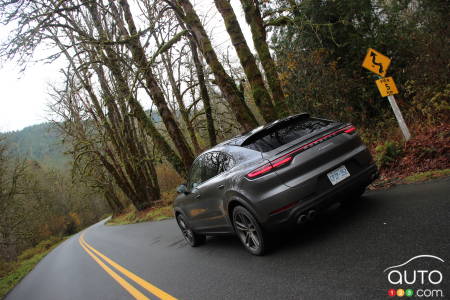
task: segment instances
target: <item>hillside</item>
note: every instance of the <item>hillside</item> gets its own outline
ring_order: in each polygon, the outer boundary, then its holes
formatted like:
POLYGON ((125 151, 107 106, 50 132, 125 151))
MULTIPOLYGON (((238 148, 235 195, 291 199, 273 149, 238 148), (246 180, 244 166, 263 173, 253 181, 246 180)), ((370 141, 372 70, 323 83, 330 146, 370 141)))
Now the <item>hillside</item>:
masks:
POLYGON ((11 151, 21 157, 25 157, 29 159, 35 160, 49 167, 61 169, 67 168, 67 165, 71 158, 63 153, 67 150, 67 146, 62 144, 62 139, 50 123, 43 123, 30 126, 18 131, 9 132, 5 134, 10 145, 11 151))
MULTIPOLYGON (((68 149, 68 145, 62 145, 62 138, 58 132, 52 127, 51 123, 42 123, 26 127, 24 129, 5 133, 5 134, 10 145, 11 152, 15 155, 37 161, 40 163, 52 168, 63 169, 69 168, 70 156, 64 154, 68 149)), ((152 120, 156 123, 161 123, 161 118, 157 112, 151 112, 147 110, 146 113, 151 115, 152 120)))

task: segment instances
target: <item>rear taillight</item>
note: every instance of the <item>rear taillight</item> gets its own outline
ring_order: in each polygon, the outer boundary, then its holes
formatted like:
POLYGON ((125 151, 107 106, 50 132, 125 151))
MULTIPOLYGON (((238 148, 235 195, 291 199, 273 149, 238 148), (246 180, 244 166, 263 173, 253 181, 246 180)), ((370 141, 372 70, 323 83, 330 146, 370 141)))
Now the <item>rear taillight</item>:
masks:
POLYGON ((352 126, 348 126, 350 127, 346 127, 344 130, 344 132, 348 134, 352 134, 355 133, 356 129, 356 127, 352 126))
POLYGON ((301 146, 290 152, 256 169, 246 175, 246 178, 253 179, 268 173, 275 169, 286 165, 290 163, 295 155, 296 155, 322 142, 342 133, 352 134, 356 133, 356 127, 351 125, 333 132, 301 146))
POLYGON ((279 167, 288 163, 293 159, 293 157, 289 155, 285 155, 275 160, 271 161, 271 164, 273 168, 279 167))
POLYGON ((293 159, 293 157, 289 155, 285 155, 266 164, 254 170, 246 175, 248 179, 253 179, 257 177, 261 176, 271 171, 276 168, 278 168, 287 164, 293 159))
POLYGON ((260 176, 272 170, 273 168, 273 166, 269 163, 267 164, 262 166, 254 170, 246 175, 248 178, 252 179, 260 176))

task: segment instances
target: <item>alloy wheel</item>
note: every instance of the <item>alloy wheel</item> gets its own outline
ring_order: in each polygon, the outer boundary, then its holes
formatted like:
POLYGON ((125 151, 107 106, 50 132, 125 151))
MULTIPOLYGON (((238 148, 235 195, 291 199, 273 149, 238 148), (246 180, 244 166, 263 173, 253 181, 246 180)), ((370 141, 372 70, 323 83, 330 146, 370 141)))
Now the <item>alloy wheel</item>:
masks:
POLYGON ((242 242, 247 248, 253 252, 257 251, 261 248, 261 243, 260 234, 258 233, 257 226, 252 219, 245 214, 241 212, 237 212, 234 216, 234 222, 236 230, 242 242))
POLYGON ((185 222, 181 216, 180 215, 177 219, 179 226, 186 241, 190 244, 194 244, 194 234, 192 231, 185 222))

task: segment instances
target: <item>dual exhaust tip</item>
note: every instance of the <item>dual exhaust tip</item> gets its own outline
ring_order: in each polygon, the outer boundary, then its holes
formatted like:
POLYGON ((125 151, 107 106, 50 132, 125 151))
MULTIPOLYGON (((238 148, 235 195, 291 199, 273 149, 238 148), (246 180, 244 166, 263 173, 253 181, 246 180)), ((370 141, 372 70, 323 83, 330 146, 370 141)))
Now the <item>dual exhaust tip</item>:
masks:
POLYGON ((303 224, 314 219, 317 215, 317 212, 314 210, 310 210, 305 214, 303 214, 299 216, 297 220, 297 224, 303 224))

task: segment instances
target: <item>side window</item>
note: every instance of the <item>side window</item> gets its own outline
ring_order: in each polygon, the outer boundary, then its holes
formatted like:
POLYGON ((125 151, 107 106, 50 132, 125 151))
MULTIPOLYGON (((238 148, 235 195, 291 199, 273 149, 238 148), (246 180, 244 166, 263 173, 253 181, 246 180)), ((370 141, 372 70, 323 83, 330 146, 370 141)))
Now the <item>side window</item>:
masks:
POLYGON ((218 153, 220 153, 218 163, 218 172, 219 174, 224 172, 232 168, 234 165, 235 164, 233 159, 231 156, 221 152, 218 153))
POLYGON ((206 154, 203 162, 204 168, 204 173, 202 177, 202 182, 207 180, 215 176, 228 170, 233 166, 234 166, 234 162, 230 155, 220 152, 216 151, 214 152, 210 152, 206 154))
POLYGON ((210 152, 203 155, 196 159, 191 169, 190 177, 189 182, 189 189, 192 189, 204 182, 215 176, 228 170, 234 166, 234 161, 231 156, 221 152, 216 151, 214 152, 210 152))
POLYGON ((202 162, 203 169, 202 178, 202 182, 203 182, 217 175, 218 173, 218 165, 217 163, 219 159, 219 156, 220 152, 210 152, 205 154, 204 159, 202 162))
POLYGON ((189 180, 189 186, 188 188, 192 190, 194 188, 200 184, 202 182, 201 177, 202 173, 201 160, 202 157, 199 157, 194 163, 191 169, 189 180))

